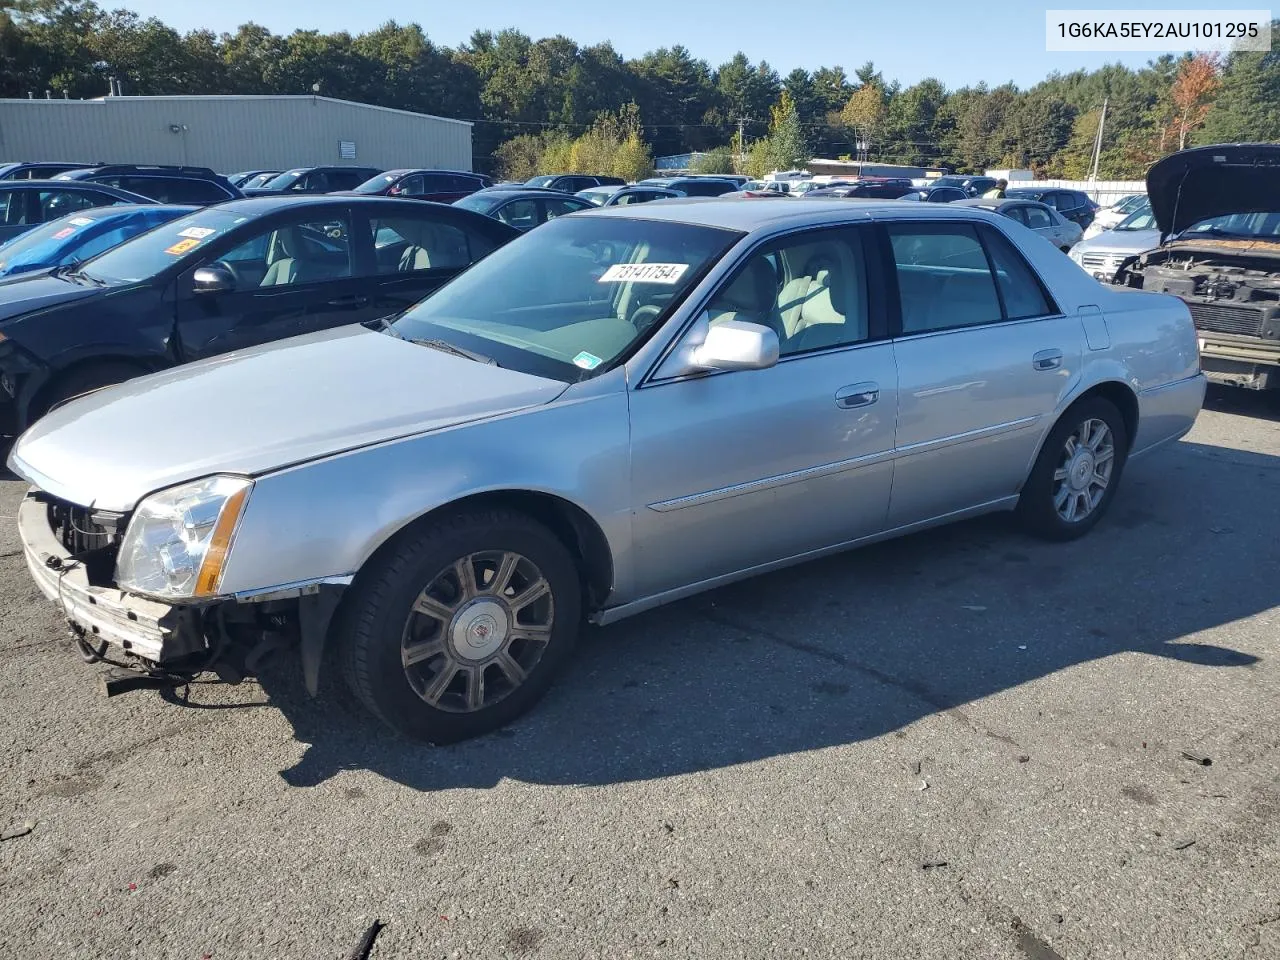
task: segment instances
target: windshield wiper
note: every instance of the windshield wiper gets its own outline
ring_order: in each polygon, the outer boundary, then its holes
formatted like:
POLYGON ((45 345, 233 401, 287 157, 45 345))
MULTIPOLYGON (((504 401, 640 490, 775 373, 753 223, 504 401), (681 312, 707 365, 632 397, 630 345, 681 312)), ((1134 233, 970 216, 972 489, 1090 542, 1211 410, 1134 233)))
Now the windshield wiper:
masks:
POLYGON ((399 317, 399 313, 387 316, 375 318, 362 324, 369 329, 387 333, 396 338, 401 339, 405 339, 394 327, 393 321, 399 317))
POLYGON ((411 338, 410 342, 435 349, 458 356, 489 365, 498 366, 496 360, 486 355, 457 346, 444 340, 432 338, 411 338))
POLYGON ((79 283, 86 282, 95 286, 107 286, 106 281, 96 277, 86 274, 78 269, 79 261, 57 267, 50 271, 50 275, 62 279, 66 279, 72 282, 79 283))

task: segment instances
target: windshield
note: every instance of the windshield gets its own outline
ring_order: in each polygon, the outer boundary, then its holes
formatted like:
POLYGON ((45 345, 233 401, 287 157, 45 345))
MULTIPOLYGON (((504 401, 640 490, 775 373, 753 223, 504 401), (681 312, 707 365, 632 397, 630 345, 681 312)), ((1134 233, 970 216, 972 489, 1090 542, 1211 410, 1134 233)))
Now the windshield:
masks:
POLYGON ((121 245, 89 261, 81 271, 90 278, 113 284, 131 283, 152 277, 171 266, 186 259, 198 250, 246 221, 247 217, 206 208, 173 221, 121 245))
POLYGON ((1148 206, 1129 215, 1112 229, 1121 232, 1154 230, 1158 228, 1155 218, 1148 206))
POLYGON ((439 340, 493 358, 502 366, 570 382, 604 371, 661 320, 699 278, 742 235, 735 231, 673 222, 600 216, 558 218, 499 249, 393 322, 394 332, 411 340, 439 340))
POLYGON ((601 206, 620 189, 616 187, 602 187, 600 188, 590 188, 578 192, 576 196, 589 202, 596 206, 601 206))
POLYGON ((276 190, 283 190, 288 188, 300 179, 307 171, 306 169, 298 169, 281 173, 266 181, 263 186, 269 189, 276 190))
POLYGON ((1132 213, 1141 205, 1145 203, 1147 199, 1145 195, 1137 194, 1125 198, 1115 206, 1115 211, 1127 214, 1132 213))
POLYGON ((269 181, 279 174, 274 173, 263 173, 252 177, 242 185, 242 188, 255 188, 264 186, 269 181))
POLYGON ((365 194, 376 194, 380 193, 400 179, 403 174, 395 173, 383 173, 375 176, 353 188, 355 192, 365 194))
POLYGON ((495 196, 481 191, 460 199, 453 204, 461 208, 481 213, 487 214, 498 204, 510 198, 509 194, 495 196))
POLYGON ((98 210, 84 210, 49 222, 24 233, 0 247, 0 271, 22 264, 34 262, 49 263, 52 256, 63 247, 79 242, 79 237, 87 233, 102 220, 118 218, 119 212, 110 212, 110 207, 98 210))
POLYGON ((950 186, 961 187, 965 186, 966 182, 969 178, 958 176, 944 176, 933 181, 930 185, 935 187, 940 186, 950 186))
POLYGON ((545 187, 556 179, 556 175, 543 175, 534 177, 525 182, 524 185, 530 187, 545 187))
POLYGON ((1199 235, 1204 236, 1255 238, 1271 240, 1280 238, 1280 212, 1261 212, 1257 213, 1238 213, 1219 216, 1197 222, 1179 234, 1180 238, 1199 235))

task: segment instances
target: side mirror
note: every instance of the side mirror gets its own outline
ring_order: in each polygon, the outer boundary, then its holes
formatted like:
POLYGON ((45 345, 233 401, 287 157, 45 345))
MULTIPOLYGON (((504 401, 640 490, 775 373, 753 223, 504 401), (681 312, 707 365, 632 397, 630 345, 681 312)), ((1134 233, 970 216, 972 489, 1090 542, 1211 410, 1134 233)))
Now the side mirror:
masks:
POLYGON ((776 332, 764 325, 744 321, 730 320, 710 327, 703 343, 692 351, 690 361, 695 368, 714 370, 743 370, 764 369, 775 365, 779 360, 780 346, 776 332))
POLYGON ((193 275, 193 291, 198 294, 209 294, 231 292, 236 288, 236 280, 233 274, 225 265, 215 263, 197 268, 193 275))

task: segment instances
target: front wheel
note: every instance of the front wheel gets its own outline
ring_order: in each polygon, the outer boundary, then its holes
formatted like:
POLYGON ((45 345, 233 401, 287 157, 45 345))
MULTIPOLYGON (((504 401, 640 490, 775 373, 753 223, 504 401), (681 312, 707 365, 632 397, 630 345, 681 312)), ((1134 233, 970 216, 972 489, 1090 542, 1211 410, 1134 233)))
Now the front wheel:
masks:
POLYGON ((516 512, 496 510, 460 513, 428 523, 405 536, 361 574, 347 599, 341 636, 345 678, 359 699, 386 724, 408 736, 442 744, 480 735, 503 726, 533 705, 544 693, 571 650, 581 624, 580 574, 563 543, 543 526, 516 512))
POLYGON ((1078 538, 1093 528, 1108 508, 1120 481, 1129 443, 1123 418, 1115 406, 1100 396, 1078 402, 1068 409, 1050 433, 1021 492, 1017 510, 1022 524, 1029 532, 1046 539, 1062 541, 1078 538))

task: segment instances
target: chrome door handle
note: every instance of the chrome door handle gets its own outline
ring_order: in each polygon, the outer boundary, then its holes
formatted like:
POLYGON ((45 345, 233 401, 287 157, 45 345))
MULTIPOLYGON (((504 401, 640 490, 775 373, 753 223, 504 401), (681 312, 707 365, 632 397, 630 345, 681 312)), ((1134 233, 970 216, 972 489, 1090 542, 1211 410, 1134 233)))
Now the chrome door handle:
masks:
POLYGON ((871 382, 865 382, 844 387, 837 391, 835 395, 836 406, 846 409, 868 406, 877 402, 879 395, 879 387, 877 383, 871 382))
POLYGON ((1032 358, 1033 369, 1040 371, 1054 370, 1062 366, 1063 354, 1061 350, 1053 349, 1038 351, 1032 358))

